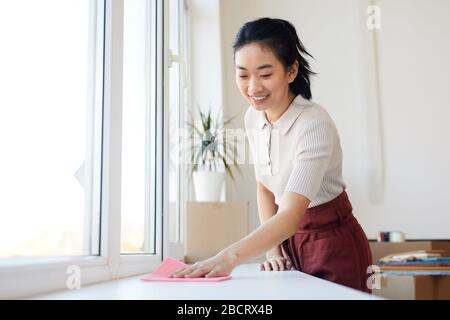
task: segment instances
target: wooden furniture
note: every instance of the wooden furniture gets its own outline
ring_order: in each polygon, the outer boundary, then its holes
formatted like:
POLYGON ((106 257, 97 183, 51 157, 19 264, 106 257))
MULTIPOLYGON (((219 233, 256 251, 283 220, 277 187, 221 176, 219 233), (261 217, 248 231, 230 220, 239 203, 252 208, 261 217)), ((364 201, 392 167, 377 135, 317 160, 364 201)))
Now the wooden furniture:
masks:
POLYGON ((231 244, 241 239, 247 235, 249 231, 249 206, 248 202, 186 202, 185 233, 185 263, 191 263, 208 258, 216 254, 231 244))
MULTIPOLYGON (((373 294, 392 299, 405 299, 428 300, 446 300, 450 299, 450 276, 408 275, 388 275, 381 278, 381 289, 373 289, 373 294)), ((399 243, 383 242, 370 242, 370 246, 372 251, 373 263, 377 262, 382 257, 391 254, 417 250, 426 250, 435 249, 444 250, 444 256, 450 257, 450 240, 425 240, 421 241, 408 241, 399 243)))
POLYGON ((396 243, 392 242, 377 242, 371 241, 370 246, 372 253, 372 257, 374 262, 385 256, 390 254, 410 251, 421 250, 429 250, 433 249, 438 250, 444 250, 444 256, 450 256, 450 240, 422 240, 420 241, 408 241, 396 243))

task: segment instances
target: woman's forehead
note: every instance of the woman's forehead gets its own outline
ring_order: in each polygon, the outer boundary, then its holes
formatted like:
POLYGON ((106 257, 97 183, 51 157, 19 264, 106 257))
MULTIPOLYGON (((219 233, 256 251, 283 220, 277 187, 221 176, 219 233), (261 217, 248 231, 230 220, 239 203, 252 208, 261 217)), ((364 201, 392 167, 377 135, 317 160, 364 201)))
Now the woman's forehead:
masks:
POLYGON ((280 63, 271 50, 263 47, 257 44, 249 44, 244 46, 236 52, 235 57, 235 63, 237 69, 246 70, 251 69, 260 70, 270 68, 270 67, 275 68, 280 65, 280 63))

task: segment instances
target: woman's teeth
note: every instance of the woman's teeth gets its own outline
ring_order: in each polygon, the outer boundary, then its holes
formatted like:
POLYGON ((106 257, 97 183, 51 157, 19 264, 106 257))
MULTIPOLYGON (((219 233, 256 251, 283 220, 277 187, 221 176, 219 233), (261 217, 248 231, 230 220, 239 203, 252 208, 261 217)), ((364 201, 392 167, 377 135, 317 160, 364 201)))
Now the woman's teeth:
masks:
POLYGON ((251 98, 256 101, 260 101, 264 100, 267 96, 268 95, 264 96, 257 97, 255 96, 251 98))

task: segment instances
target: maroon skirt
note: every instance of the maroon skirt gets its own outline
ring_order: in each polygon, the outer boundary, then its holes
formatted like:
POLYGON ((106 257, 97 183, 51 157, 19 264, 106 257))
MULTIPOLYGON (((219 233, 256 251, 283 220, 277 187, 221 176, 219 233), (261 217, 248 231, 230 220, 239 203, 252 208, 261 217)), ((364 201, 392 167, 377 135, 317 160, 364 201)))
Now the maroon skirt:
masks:
POLYGON ((369 276, 367 269, 373 262, 368 240, 362 228, 352 213, 352 206, 345 191, 336 198, 324 204, 308 209, 301 220, 296 234, 282 243, 283 254, 292 261, 294 268, 302 272, 349 287, 366 292, 371 292, 366 283, 369 276))

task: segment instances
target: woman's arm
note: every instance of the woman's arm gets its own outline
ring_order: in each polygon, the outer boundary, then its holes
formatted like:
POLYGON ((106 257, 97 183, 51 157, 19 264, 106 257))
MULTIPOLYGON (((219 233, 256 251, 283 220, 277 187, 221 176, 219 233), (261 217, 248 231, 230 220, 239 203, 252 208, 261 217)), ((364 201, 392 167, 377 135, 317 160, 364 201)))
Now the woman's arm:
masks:
POLYGON ((311 200, 299 194, 292 192, 285 192, 281 201, 281 204, 276 214, 271 217, 263 224, 250 234, 241 240, 224 249, 221 253, 229 256, 239 264, 256 257, 284 241, 290 237, 296 232, 301 219, 305 213, 311 200))
MULTIPOLYGON (((261 182, 257 181, 257 201, 259 217, 261 226, 263 224, 278 212, 278 207, 275 202, 275 198, 272 192, 264 186, 261 182)), ((266 256, 281 256, 282 252, 279 246, 280 245, 276 245, 267 252, 266 256)))
POLYGON ((263 224, 247 236, 223 250, 215 256, 206 260, 198 262, 173 274, 174 277, 199 277, 203 276, 210 277, 214 277, 228 275, 236 266, 260 255, 292 236, 296 231, 301 219, 306 211, 309 204, 310 200, 299 194, 292 192, 285 192, 282 199, 277 213, 271 217, 263 224))
MULTIPOLYGON (((278 210, 278 205, 276 205, 275 200, 274 194, 259 181, 257 181, 257 200, 260 223, 263 224, 273 216, 278 210)), ((259 269, 263 271, 279 271, 290 270, 292 266, 291 261, 284 256, 280 245, 277 245, 267 251, 265 256, 266 260, 259 265, 259 269)))

